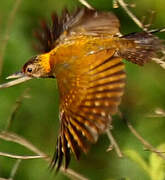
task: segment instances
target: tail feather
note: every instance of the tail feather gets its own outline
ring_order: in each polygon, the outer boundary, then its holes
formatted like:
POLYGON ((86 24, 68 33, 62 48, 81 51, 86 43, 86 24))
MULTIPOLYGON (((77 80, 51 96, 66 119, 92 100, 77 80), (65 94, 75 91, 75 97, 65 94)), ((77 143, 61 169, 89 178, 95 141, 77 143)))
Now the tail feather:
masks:
POLYGON ((150 32, 143 32, 133 33, 126 35, 122 37, 123 41, 123 45, 119 50, 118 54, 123 58, 134 63, 139 65, 143 65, 151 60, 153 59, 151 58, 157 57, 164 47, 163 42, 162 40, 152 34, 159 31, 157 29, 156 31, 150 32))

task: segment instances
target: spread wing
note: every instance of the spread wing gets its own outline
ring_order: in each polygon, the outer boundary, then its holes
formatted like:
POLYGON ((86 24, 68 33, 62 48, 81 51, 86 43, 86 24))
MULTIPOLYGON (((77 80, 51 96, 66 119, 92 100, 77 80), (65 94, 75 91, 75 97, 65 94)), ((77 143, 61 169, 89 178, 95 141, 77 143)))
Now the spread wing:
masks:
POLYGON ((67 168, 70 160, 70 151, 74 154, 77 159, 79 159, 81 151, 87 154, 89 147, 89 145, 96 142, 100 134, 105 132, 111 122, 111 117, 117 110, 121 100, 123 94, 126 76, 124 70, 124 65, 121 58, 114 56, 115 50, 105 50, 96 53, 84 56, 80 59, 70 64, 61 64, 62 68, 58 67, 58 72, 56 72, 56 76, 60 93, 60 121, 61 125, 60 132, 58 138, 56 152, 53 159, 52 163, 52 167, 57 166, 57 171, 60 167, 64 156, 65 160, 65 168, 67 168))
POLYGON ((72 21, 70 21, 70 23, 67 28, 67 24, 66 23, 66 28, 71 34, 76 33, 76 34, 91 35, 96 35, 105 34, 114 35, 118 33, 119 33, 119 26, 120 26, 118 18, 111 12, 102 12, 94 10, 92 10, 84 8, 80 11, 77 12, 75 16, 72 17, 72 21))
POLYGON ((70 13, 65 9, 60 17, 56 14, 52 14, 52 26, 48 25, 45 21, 42 21, 40 30, 36 31, 35 34, 40 43, 40 47, 37 48, 43 53, 44 52, 48 52, 54 48, 58 43, 60 39, 60 41, 68 38, 72 35, 86 35, 95 36, 103 34, 106 35, 117 35, 119 32, 119 21, 118 19, 113 13, 109 12, 101 12, 94 10, 90 10, 86 8, 82 8, 84 9, 77 9, 74 13, 70 13))

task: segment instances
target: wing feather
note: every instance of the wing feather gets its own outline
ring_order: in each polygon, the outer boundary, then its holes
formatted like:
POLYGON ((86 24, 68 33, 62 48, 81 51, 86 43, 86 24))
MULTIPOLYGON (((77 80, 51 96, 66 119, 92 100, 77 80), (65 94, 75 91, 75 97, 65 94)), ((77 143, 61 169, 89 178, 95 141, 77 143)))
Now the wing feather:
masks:
POLYGON ((101 34, 108 35, 115 35, 119 33, 119 21, 118 19, 113 13, 109 12, 99 12, 95 10, 90 10, 86 8, 80 9, 78 8, 76 11, 71 13, 65 9, 62 13, 61 17, 59 17, 55 12, 52 16, 52 24, 50 25, 45 22, 46 21, 42 21, 41 25, 40 30, 36 31, 35 35, 38 40, 41 46, 37 48, 40 52, 48 52, 54 48, 61 40, 67 39, 73 35, 84 35, 97 36, 101 34))
POLYGON ((77 159, 79 159, 81 151, 87 153, 91 143, 95 143, 101 133, 104 133, 111 123, 111 115, 117 112, 118 106, 120 103, 124 90, 125 80, 126 76, 124 70, 124 65, 121 58, 115 56, 115 50, 106 50, 104 51, 100 51, 93 55, 93 54, 85 56, 77 62, 75 62, 64 68, 64 70, 56 74, 57 79, 60 92, 60 119, 62 126, 60 131, 61 137, 58 143, 58 156, 54 160, 53 164, 57 164, 57 169, 61 164, 63 154, 66 160, 65 167, 67 167, 70 159, 70 151, 74 154, 77 159))
POLYGON ((72 116, 71 114, 70 122, 73 126, 77 128, 77 130, 81 132, 83 136, 85 136, 89 142, 90 141, 92 143, 96 142, 95 133, 93 136, 93 134, 88 127, 87 127, 82 123, 77 120, 77 119, 72 117, 72 116))
POLYGON ((91 10, 86 8, 84 8, 74 17, 75 19, 74 23, 72 23, 69 29, 69 31, 72 35, 74 33, 78 34, 91 35, 105 34, 114 35, 118 33, 119 33, 119 26, 120 26, 118 18, 112 13, 110 12, 100 12, 95 10, 91 10))
POLYGON ((74 139, 68 128, 65 128, 65 133, 64 131, 65 135, 65 136, 68 142, 68 144, 71 149, 71 150, 74 154, 77 160, 78 158, 79 160, 80 154, 80 148, 79 148, 77 143, 74 139))
POLYGON ((64 133, 63 136, 63 137, 61 141, 62 141, 62 146, 65 159, 65 168, 67 168, 69 164, 70 160, 70 149, 69 149, 65 135, 64 133))

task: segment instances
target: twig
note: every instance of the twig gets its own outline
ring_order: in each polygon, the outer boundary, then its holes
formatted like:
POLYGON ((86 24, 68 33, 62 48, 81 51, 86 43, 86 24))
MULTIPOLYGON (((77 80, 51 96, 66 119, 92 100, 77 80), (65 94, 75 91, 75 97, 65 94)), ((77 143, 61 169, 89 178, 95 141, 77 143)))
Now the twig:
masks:
POLYGON ((155 109, 153 114, 149 114, 146 116, 150 118, 157 117, 161 117, 159 118, 165 117, 165 110, 161 108, 157 108, 155 109))
POLYGON ((21 1, 22 0, 16 0, 14 3, 13 9, 12 10, 10 14, 7 22, 6 31, 4 36, 4 40, 1 46, 1 51, 0 55, 1 53, 0 60, 0 76, 2 72, 3 63, 3 59, 5 52, 6 48, 9 38, 9 36, 13 22, 15 15, 20 5, 21 1))
MULTIPOLYGON (((145 31, 147 30, 138 18, 128 9, 127 4, 123 1, 125 0, 113 0, 113 5, 116 9, 118 6, 117 4, 119 4, 125 11, 130 17, 139 27, 145 31)), ((78 0, 78 1, 88 8, 91 9, 95 9, 90 5, 89 4, 86 0, 85 0, 78 0)))
POLYGON ((149 29, 153 23, 153 21, 155 17, 156 12, 154 11, 150 11, 149 13, 149 17, 151 18, 146 18, 146 15, 144 18, 144 22, 142 22, 142 23, 146 29, 149 29), (146 20, 146 24, 145 22, 146 20))
POLYGON ((164 69, 165 69, 165 62, 158 58, 152 58, 153 61, 158 64, 164 69))
POLYGON ((108 151, 112 149, 114 147, 117 154, 121 159, 123 156, 123 155, 118 145, 111 132, 110 130, 111 129, 107 130, 107 132, 106 132, 111 144, 108 149, 108 151))
POLYGON ((20 159, 24 160, 33 159, 45 158, 45 156, 39 156, 41 155, 37 156, 24 156, 20 155, 22 156, 18 155, 15 155, 7 153, 1 152, 0 151, 0 156, 3 156, 16 159, 20 159))
POLYGON ((15 176, 21 162, 21 159, 18 159, 14 165, 11 172, 10 176, 8 180, 13 180, 15 176))
POLYGON ((128 121, 127 123, 128 127, 132 133, 144 146, 146 148, 152 152, 156 153, 156 154, 162 158, 164 161, 165 159, 165 155, 161 152, 155 148, 141 136, 133 127, 128 121))
MULTIPOLYGON (((0 139, 2 139, 8 141, 17 143, 23 146, 40 156, 44 156, 45 157, 44 160, 50 163, 51 162, 51 158, 50 158, 43 152, 33 145, 33 144, 22 137, 19 136, 13 133, 5 132, 0 132, 0 139)), ((71 179, 82 180, 88 180, 87 178, 80 174, 76 172, 69 168, 67 170, 63 167, 61 167, 60 171, 61 171, 67 176, 73 178, 71 179)))
POLYGON ((79 2, 89 9, 95 9, 85 0, 78 0, 79 2))
POLYGON ((26 76, 21 78, 5 83, 0 85, 0 89, 7 88, 15 85, 18 84, 22 83, 31 79, 33 78, 26 76))
POLYGON ((25 90, 22 94, 16 101, 16 102, 13 107, 12 112, 7 122, 6 126, 5 131, 8 131, 11 126, 12 123, 16 115, 16 114, 18 111, 21 105, 24 98, 28 98, 29 96, 28 97, 27 93, 29 89, 25 89, 25 90))
POLYGON ((19 144, 25 147, 35 153, 41 156, 46 156, 45 153, 42 152, 31 143, 22 137, 19 136, 13 133, 9 133, 9 132, 2 131, 1 133, 0 131, 0 139, 2 139, 10 142, 14 142, 19 144))
POLYGON ((125 11, 128 15, 129 17, 130 15, 130 17, 139 27, 145 31, 147 30, 141 22, 128 8, 126 3, 122 0, 116 0, 118 3, 125 11))

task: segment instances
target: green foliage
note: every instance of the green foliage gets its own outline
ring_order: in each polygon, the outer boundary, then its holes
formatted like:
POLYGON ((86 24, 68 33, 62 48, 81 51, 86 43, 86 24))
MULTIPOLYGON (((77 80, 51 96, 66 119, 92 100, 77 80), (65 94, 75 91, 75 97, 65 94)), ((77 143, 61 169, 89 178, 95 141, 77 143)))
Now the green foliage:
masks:
MULTIPOLYGON (((165 178, 165 160, 157 154, 154 152, 150 153, 149 157, 149 161, 146 161, 137 151, 130 149, 124 151, 124 154, 133 161, 140 166, 150 178, 150 180, 164 180, 165 178)), ((159 151, 164 153, 165 151, 165 144, 161 144, 161 145, 156 148, 159 150, 159 151)))
MULTIPOLYGON (((30 99, 23 99, 22 103, 9 130, 23 136, 44 152, 52 156, 53 154, 59 127, 58 114, 58 92, 55 80, 33 80, 23 84, 7 89, 0 90, 0 131, 4 130, 16 101, 28 87, 30 99)), ((122 159, 118 158, 114 151, 106 152, 109 142, 105 136, 101 136, 97 144, 92 146, 91 150, 87 156, 82 156, 81 160, 77 161, 72 157, 71 168, 92 180, 163 180, 165 170, 163 160, 153 153, 147 152, 143 150, 140 142, 132 135, 123 121, 114 115, 113 120, 114 129, 112 132, 118 143, 121 149, 128 149, 124 152, 127 156, 122 159)), ((143 67, 126 62, 127 84, 125 90, 125 94, 120 109, 137 130, 152 144, 156 146, 164 142, 165 138, 165 117, 154 117, 150 118, 147 116, 153 113, 156 108, 165 109, 165 71, 154 63, 150 63, 143 67)), ((4 53, 2 76, 0 78, 1 83, 6 81, 5 77, 19 70, 26 60, 37 53, 32 46, 35 41, 32 31, 39 27, 39 21, 44 18, 49 22, 52 11, 58 11, 59 14, 64 7, 71 9, 77 6, 77 0, 22 0, 13 22, 13 24, 10 28, 9 38, 6 49, 4 53)), ((14 179, 17 180, 54 180, 52 179, 62 180, 69 179, 61 173, 55 175, 48 170, 48 164, 41 160, 35 160, 26 160, 22 161, 14 179)), ((145 14, 149 20, 148 10, 155 10, 157 15, 152 27, 155 28, 164 27, 165 11, 164 13, 165 0, 129 0, 126 2, 135 2, 138 6, 130 9, 141 19, 145 14)), ((140 30, 127 15, 122 8, 112 9, 112 0, 89 0, 93 6, 99 9, 112 11, 119 17, 121 24, 121 32, 124 34, 140 30)), ((10 13, 16 1, 10 0, 1 0, 0 9, 0 49, 4 41, 6 27, 10 13)), ((14 143, 7 142, 0 140, 0 152, 6 152, 21 155, 31 155, 32 152, 14 143)), ((0 178, 8 178, 15 163, 15 160, 4 157, 0 157, 0 178)), ((165 145, 161 145, 158 149, 165 151, 165 145)), ((163 32, 160 36, 164 39, 165 35, 163 32)))
MULTIPOLYGON (((155 153, 151 153, 150 157, 149 158, 150 174, 151 180, 164 180, 165 178, 165 160, 164 160, 156 154, 155 153)), ((165 144, 161 144, 157 149, 161 152, 163 152, 164 154, 165 150, 165 144)))
POLYGON ((129 150, 124 151, 124 154, 129 158, 139 165, 149 176, 150 173, 150 167, 149 169, 148 165, 145 160, 141 157, 139 153, 134 150, 129 149, 129 150))

